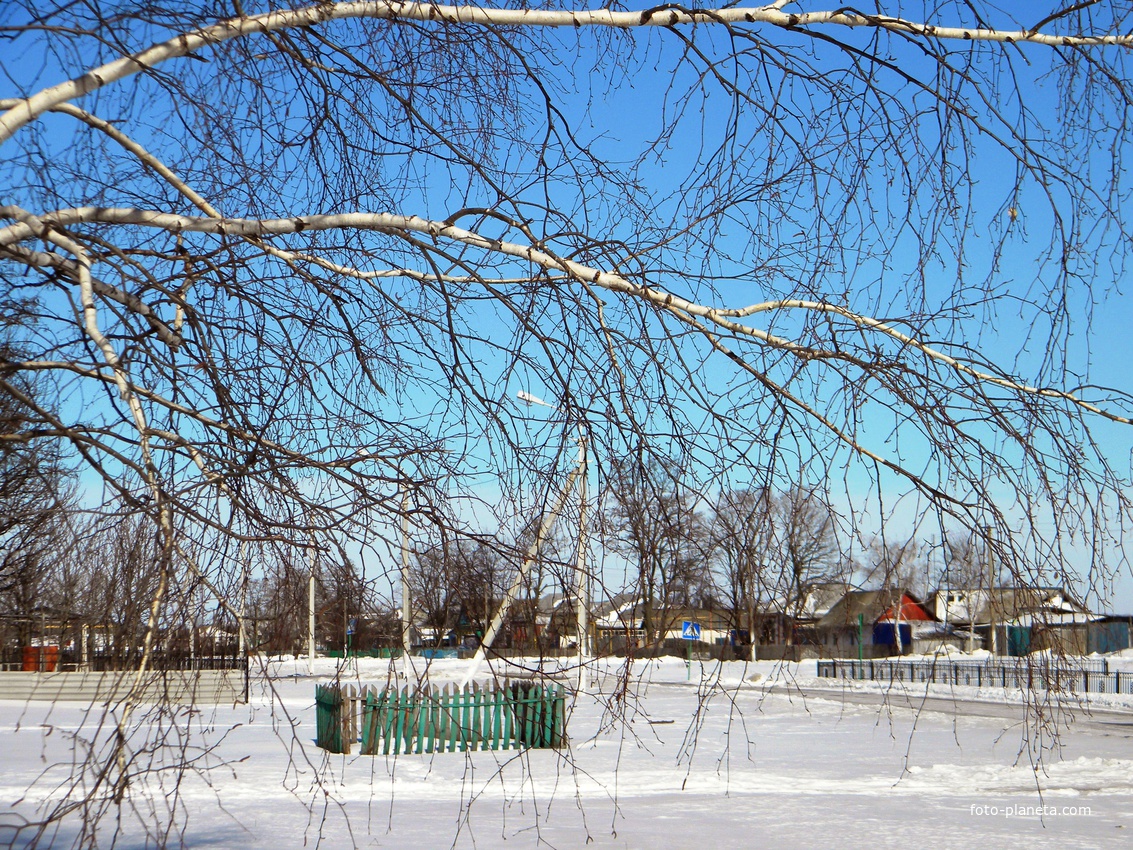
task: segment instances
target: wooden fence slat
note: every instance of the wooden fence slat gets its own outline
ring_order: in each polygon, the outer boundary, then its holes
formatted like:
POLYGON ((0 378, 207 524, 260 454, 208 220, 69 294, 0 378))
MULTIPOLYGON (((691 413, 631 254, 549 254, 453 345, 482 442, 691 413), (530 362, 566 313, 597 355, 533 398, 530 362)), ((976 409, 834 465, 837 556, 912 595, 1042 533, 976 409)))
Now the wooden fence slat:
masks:
POLYGON ((426 710, 427 714, 426 735, 426 742, 425 753, 434 753, 436 741, 438 734, 438 703, 435 687, 430 686, 429 690, 426 696, 426 710))
POLYGON ((482 705, 481 692, 478 686, 473 685, 472 712, 471 737, 471 750, 476 751, 482 749, 483 738, 482 737, 482 705))
POLYGON ((362 711, 363 711, 362 721, 360 753, 364 755, 370 755, 374 754, 378 715, 375 704, 373 687, 365 687, 363 691, 362 711))
POLYGON ((458 689, 453 685, 447 700, 447 707, 446 714, 449 725, 448 752, 457 752, 457 738, 460 732, 460 728, 457 704, 458 702, 458 689))
POLYGON ((426 745, 425 752, 430 753, 434 752, 436 735, 437 734, 436 711, 437 702, 436 701, 435 688, 430 686, 425 696, 426 726, 426 745))
POLYGON ((396 713, 394 706, 396 692, 387 688, 382 695, 382 754, 388 756, 391 752, 393 735, 396 722, 396 713))
POLYGON ((480 695, 480 690, 479 683, 473 683, 470 704, 470 750, 477 751, 481 748, 482 736, 481 738, 480 695))
POLYGON ((392 694, 388 688, 381 693, 379 702, 381 715, 380 725, 382 742, 382 754, 386 755, 390 754, 393 725, 395 721, 395 715, 391 707, 392 694))
POLYGON ((427 734, 428 705, 426 692, 420 691, 414 695, 414 730, 415 738, 413 752, 417 754, 422 754, 427 734))
POLYGON ((546 725, 548 711, 543 696, 543 688, 537 685, 533 690, 535 706, 535 718, 536 728, 535 739, 532 746, 537 747, 546 747, 549 742, 546 725))
POLYGON ((565 696, 561 686, 555 686, 555 693, 556 721, 557 724, 555 740, 551 743, 554 748, 562 748, 566 743, 565 729, 566 725, 565 702, 565 696))
POLYGON ((401 691, 394 688, 393 695, 393 703, 390 714, 393 716, 393 722, 390 726, 390 740, 389 747, 386 748, 387 753, 391 753, 396 756, 401 753, 401 743, 402 725, 404 722, 404 714, 401 710, 401 691))
POLYGON ((353 721, 355 708, 354 687, 348 684, 343 689, 342 733, 343 753, 350 754, 354 736, 354 726, 353 721))
POLYGON ((401 732, 400 748, 399 753, 410 754, 413 743, 413 699, 410 689, 407 685, 403 690, 402 697, 400 728, 401 732))
POLYGON ((459 697, 457 703, 457 707, 459 719, 458 727, 460 736, 459 749, 462 752, 467 752, 469 744, 470 706, 470 688, 466 685, 458 691, 459 697))
POLYGON ((492 706, 494 702, 494 693, 485 690, 481 692, 481 745, 480 749, 485 750, 491 750, 492 732, 492 706))
POLYGON ((502 732, 502 715, 504 708, 504 691, 497 688, 493 693, 492 706, 491 748, 494 752, 500 749, 502 732))
POLYGON ((496 737, 496 726, 498 694, 498 689, 485 692, 484 705, 484 741, 483 750, 498 750, 498 741, 496 737))
POLYGON ((371 686, 370 697, 374 704, 373 719, 373 736, 369 754, 374 755, 378 754, 381 742, 384 738, 386 712, 384 707, 385 701, 385 690, 379 692, 371 686))
POLYGON ((397 741, 398 731, 400 699, 399 691, 395 688, 386 690, 385 707, 386 719, 383 748, 383 754, 396 754, 395 747, 397 741))
POLYGON ((503 690, 505 706, 503 712, 503 721, 502 744, 504 750, 515 749, 514 736, 514 707, 511 703, 510 698, 512 691, 510 682, 505 682, 503 690))
POLYGON ((545 734, 542 746, 548 748, 553 746, 554 734, 554 706, 551 686, 545 686, 543 689, 543 695, 542 700, 545 719, 544 726, 545 730, 545 734))
POLYGON ((434 729, 435 738, 433 752, 444 752, 448 733, 448 726, 446 722, 446 712, 444 703, 446 691, 444 687, 435 688, 434 701, 434 729))
POLYGON ((531 702, 531 692, 529 688, 525 688, 521 691, 524 695, 520 702, 523 707, 522 718, 523 716, 523 724, 522 735, 520 741, 521 745, 528 746, 532 743, 534 729, 533 724, 533 714, 531 702))
POLYGON ((522 744, 527 747, 532 747, 536 745, 536 739, 538 734, 537 711, 536 701, 534 695, 534 689, 531 685, 524 686, 524 696, 523 700, 525 709, 525 734, 522 744))
POLYGON ((433 752, 445 752, 448 738, 451 726, 449 722, 448 710, 446 703, 448 690, 447 686, 438 689, 437 695, 437 741, 433 752))

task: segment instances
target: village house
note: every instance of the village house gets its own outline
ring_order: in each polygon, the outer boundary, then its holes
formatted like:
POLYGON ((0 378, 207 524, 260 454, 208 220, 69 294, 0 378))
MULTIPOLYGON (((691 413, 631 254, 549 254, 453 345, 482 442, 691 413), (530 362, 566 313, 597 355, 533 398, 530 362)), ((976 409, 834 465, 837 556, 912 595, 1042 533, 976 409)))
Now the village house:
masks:
POLYGON ((959 646, 963 639, 954 629, 942 623, 924 603, 910 592, 898 587, 879 590, 847 592, 814 626, 816 637, 823 653, 833 657, 858 657, 869 658, 933 652, 945 645, 959 646))
POLYGON ((1021 656, 1036 651, 1049 649, 1064 654, 1086 654, 1089 650, 1090 625, 1103 619, 1094 614, 1065 587, 996 587, 990 591, 986 588, 952 588, 939 590, 931 598, 930 605, 936 618, 960 630, 981 637, 983 646, 999 655, 1021 656))

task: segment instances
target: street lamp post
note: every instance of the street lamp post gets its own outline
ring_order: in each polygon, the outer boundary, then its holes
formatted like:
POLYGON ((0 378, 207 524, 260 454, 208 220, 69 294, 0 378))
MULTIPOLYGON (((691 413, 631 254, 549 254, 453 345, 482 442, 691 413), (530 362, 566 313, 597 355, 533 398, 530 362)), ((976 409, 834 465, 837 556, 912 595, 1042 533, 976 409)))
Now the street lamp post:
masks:
MULTIPOLYGON (((586 667, 591 657, 589 622, 589 605, 590 593, 589 578, 586 566, 587 453, 586 447, 587 443, 585 433, 581 421, 579 421, 577 442, 579 447, 577 463, 577 483, 579 494, 579 521, 575 583, 576 639, 579 651, 579 682, 582 689, 586 667)), ((559 408, 528 392, 519 391, 516 397, 527 403, 546 407, 566 413, 559 408)))

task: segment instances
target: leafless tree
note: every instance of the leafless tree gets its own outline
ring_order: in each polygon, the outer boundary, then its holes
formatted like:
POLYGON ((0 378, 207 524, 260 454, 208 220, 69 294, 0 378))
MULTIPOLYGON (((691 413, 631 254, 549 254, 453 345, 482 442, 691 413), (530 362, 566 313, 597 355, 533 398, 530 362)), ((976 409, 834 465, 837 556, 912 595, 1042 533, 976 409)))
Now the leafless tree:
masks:
POLYGON ((442 635, 460 626, 469 634, 484 634, 511 577, 508 565, 501 562, 500 555, 482 542, 463 538, 429 548, 419 554, 415 574, 419 602, 427 626, 442 635))
MULTIPOLYGON (((86 590, 82 614, 105 638, 104 654, 113 659, 137 663, 144 645, 151 600, 161 576, 156 568, 160 563, 161 546, 153 525, 146 516, 101 516, 87 541, 84 569, 86 590)), ((199 589, 191 576, 186 576, 172 598, 158 629, 154 630, 154 643, 160 643, 162 635, 176 627, 185 628, 192 617, 192 607, 200 601, 199 589)))
POLYGON ((676 607, 701 604, 711 591, 711 578, 708 566, 708 536, 698 493, 692 489, 677 462, 654 459, 644 459, 625 459, 612 469, 609 481, 607 516, 608 529, 607 544, 629 560, 634 578, 633 589, 642 596, 643 628, 651 640, 658 640, 672 624, 669 612, 676 607))
POLYGON ((838 575, 843 548, 838 541, 838 517, 823 493, 813 488, 795 487, 780 496, 777 501, 774 521, 779 529, 779 545, 776 551, 779 557, 780 570, 777 583, 785 592, 783 596, 787 603, 789 613, 797 618, 808 593, 816 583, 834 581, 845 576, 838 575))
MULTIPOLYGON (((481 8, 379 0, 248 9, 241 3, 8 1, 0 14, 0 306, 22 305, 21 344, 0 381, 43 425, 36 440, 59 440, 130 514, 148 517, 138 665, 147 666, 162 619, 195 581, 222 603, 242 543, 326 554, 348 546, 395 564, 401 516, 459 538, 486 512, 546 493, 562 469, 556 439, 533 440, 529 422, 505 401, 516 388, 542 390, 585 435, 600 476, 629 454, 641 470, 679 456, 677 484, 790 490, 801 467, 855 500, 896 493, 951 528, 993 524, 998 562, 1023 575, 1077 560, 1090 581, 1111 579, 1130 511, 1128 479, 1105 446, 1133 413, 1130 393, 1098 383, 1076 330, 1093 305, 1113 295, 1133 244, 1126 216, 1130 13, 1122 4, 1079 3, 1027 18, 979 1, 854 10, 785 2, 706 9, 481 8), (48 376, 56 395, 30 399, 20 388, 35 375, 48 376)), ((123 790, 109 754, 105 787, 123 790)), ((517 538, 508 530, 490 545, 502 552, 517 538)))
POLYGON ((927 590, 929 565, 923 545, 913 536, 897 539, 877 535, 870 543, 865 558, 866 571, 862 579, 864 584, 881 588, 899 588, 921 594, 927 590))
POLYGON ((710 537, 713 556, 721 572, 721 584, 737 630, 746 629, 753 651, 758 639, 758 624, 757 611, 761 613, 773 605, 776 600, 767 585, 775 555, 775 524, 773 520, 774 498, 766 489, 723 490, 713 506, 710 537))
POLYGON ((738 619, 744 615, 753 643, 758 639, 756 611, 784 618, 786 643, 793 643, 793 621, 798 619, 810 593, 817 584, 849 578, 841 570, 844 549, 837 536, 839 517, 819 490, 794 487, 777 495, 765 489, 722 492, 714 507, 711 521, 713 553, 721 568, 723 582, 738 628, 743 628, 738 619))
POLYGON ((37 623, 50 616, 54 626, 61 615, 66 618, 65 602, 55 591, 59 573, 72 554, 76 538, 77 510, 73 478, 65 463, 58 439, 45 438, 43 425, 28 402, 51 391, 8 366, 16 357, 12 345, 0 335, 0 373, 10 381, 11 391, 0 385, 0 650, 29 645, 33 634, 41 634, 37 623))
POLYGON ((983 530, 977 530, 946 534, 941 547, 941 561, 937 578, 938 585, 961 589, 972 589, 986 587, 988 572, 989 542, 983 530))

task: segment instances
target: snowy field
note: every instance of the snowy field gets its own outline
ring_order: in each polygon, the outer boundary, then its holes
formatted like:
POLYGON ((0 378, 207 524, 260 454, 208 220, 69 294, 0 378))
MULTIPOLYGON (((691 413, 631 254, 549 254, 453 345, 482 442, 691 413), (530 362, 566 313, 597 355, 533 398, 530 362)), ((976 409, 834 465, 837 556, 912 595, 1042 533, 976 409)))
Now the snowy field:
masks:
MULTIPOLYGON (((1020 693, 935 686, 930 693, 950 700, 955 712, 909 710, 926 694, 923 684, 900 693, 872 684, 841 685, 814 677, 814 664, 693 664, 691 671, 678 659, 634 663, 629 690, 618 696, 625 669, 612 662, 597 674, 597 686, 577 700, 568 719, 569 748, 563 751, 486 752, 382 757, 329 755, 314 747, 314 684, 335 675, 334 660, 320 659, 312 678, 304 661, 277 661, 254 683, 250 706, 205 708, 165 730, 171 747, 186 740, 194 768, 177 783, 177 771, 160 771, 134 781, 119 820, 104 819, 99 842, 124 847, 154 846, 160 839, 194 848, 262 847, 517 848, 748 848, 885 847, 1133 847, 1133 701, 1128 697, 1101 697, 1088 706, 1069 700, 1044 724, 1026 720, 1020 693), (173 819, 172 835, 152 832, 173 819), (885 695, 881 705, 858 704, 885 695)), ((13 840, 12 825, 35 814, 68 783, 79 739, 95 738, 100 714, 80 705, 0 702, 0 845, 13 840)), ((391 674, 390 661, 364 661, 350 678, 378 684, 391 674)), ((468 662, 439 661, 426 672, 437 683, 461 679, 468 662)), ((70 821, 43 846, 69 846, 76 836, 77 821, 70 821)), ((426 675, 419 658, 409 675, 426 675)))

